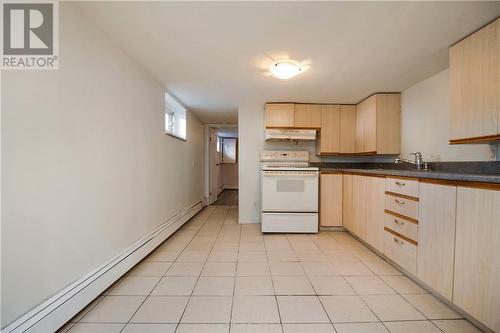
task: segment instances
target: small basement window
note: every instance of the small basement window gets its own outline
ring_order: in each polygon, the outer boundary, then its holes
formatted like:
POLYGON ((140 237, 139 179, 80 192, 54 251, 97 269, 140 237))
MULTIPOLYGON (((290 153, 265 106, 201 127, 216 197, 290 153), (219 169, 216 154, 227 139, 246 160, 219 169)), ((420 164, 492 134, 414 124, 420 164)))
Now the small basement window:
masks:
POLYGON ((186 140, 186 109, 178 102, 171 96, 167 93, 165 93, 165 129, 166 133, 179 139, 186 140))

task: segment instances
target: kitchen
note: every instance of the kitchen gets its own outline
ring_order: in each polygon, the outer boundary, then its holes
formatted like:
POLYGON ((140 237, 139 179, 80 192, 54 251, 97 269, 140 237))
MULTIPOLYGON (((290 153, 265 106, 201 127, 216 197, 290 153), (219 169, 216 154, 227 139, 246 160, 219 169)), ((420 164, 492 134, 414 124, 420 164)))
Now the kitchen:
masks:
POLYGON ((2 70, 2 332, 308 332, 350 333, 455 332, 500 332, 500 144, 500 2, 139 2, 57 2, 54 13, 58 19, 58 68, 47 70, 2 70))

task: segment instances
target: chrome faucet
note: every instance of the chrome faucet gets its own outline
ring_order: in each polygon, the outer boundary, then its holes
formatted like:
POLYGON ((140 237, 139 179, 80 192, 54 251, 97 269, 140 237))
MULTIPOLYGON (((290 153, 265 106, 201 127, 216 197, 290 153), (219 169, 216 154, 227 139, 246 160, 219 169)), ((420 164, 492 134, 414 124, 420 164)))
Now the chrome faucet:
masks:
POLYGON ((410 153, 410 155, 414 155, 415 156, 415 160, 414 161, 398 158, 395 159, 395 163, 404 163, 412 165, 418 170, 428 170, 428 164, 423 162, 423 160, 421 152, 417 152, 413 153, 410 153))

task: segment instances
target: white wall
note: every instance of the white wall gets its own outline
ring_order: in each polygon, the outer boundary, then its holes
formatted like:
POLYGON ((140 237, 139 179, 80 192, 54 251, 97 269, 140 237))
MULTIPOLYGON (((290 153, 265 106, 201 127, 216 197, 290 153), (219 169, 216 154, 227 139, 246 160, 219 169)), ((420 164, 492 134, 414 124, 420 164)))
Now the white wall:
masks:
POLYGON ((410 152, 421 151, 426 161, 482 161, 495 160, 496 145, 481 144, 473 145, 449 145, 449 70, 447 69, 433 76, 402 92, 402 117, 402 155, 407 157, 410 152))
POLYGON ((1 311, 3 327, 69 284, 93 270, 179 212, 201 199, 202 189, 203 125, 189 113, 187 143, 164 134, 163 105, 164 89, 117 48, 69 3, 61 2, 60 7, 60 69, 56 71, 5 71, 2 76, 2 245, 1 276, 2 280, 1 311))

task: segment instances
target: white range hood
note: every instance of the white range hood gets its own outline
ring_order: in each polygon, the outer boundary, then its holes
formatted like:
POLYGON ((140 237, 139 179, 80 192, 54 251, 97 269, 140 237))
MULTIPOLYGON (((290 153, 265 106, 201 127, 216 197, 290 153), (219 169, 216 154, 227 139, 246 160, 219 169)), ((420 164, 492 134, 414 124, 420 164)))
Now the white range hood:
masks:
POLYGON ((287 129, 265 129, 265 141, 283 141, 304 140, 316 140, 316 130, 309 130, 287 129))

